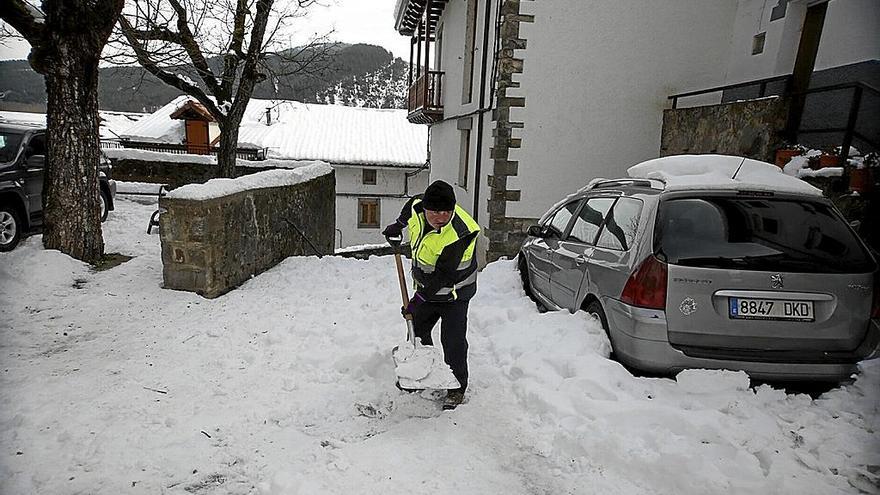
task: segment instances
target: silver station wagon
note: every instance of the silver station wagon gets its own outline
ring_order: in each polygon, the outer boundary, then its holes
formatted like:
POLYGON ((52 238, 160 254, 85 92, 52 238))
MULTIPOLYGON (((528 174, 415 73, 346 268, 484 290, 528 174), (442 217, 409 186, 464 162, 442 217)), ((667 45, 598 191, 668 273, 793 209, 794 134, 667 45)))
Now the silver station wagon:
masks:
POLYGON ((745 370, 754 379, 836 381, 848 378, 862 359, 878 357, 880 338, 880 291, 877 287, 877 265, 871 253, 828 199, 806 183, 780 174, 775 166, 748 160, 751 172, 736 178, 746 159, 713 155, 657 159, 630 169, 630 178, 595 182, 557 204, 530 230, 517 260, 526 293, 548 309, 583 310, 595 316, 608 333, 616 359, 641 371, 669 374, 688 368, 745 370), (693 164, 710 165, 711 173, 696 181, 693 164), (656 172, 685 163, 678 176, 656 172), (789 187, 795 180, 805 186, 789 187))

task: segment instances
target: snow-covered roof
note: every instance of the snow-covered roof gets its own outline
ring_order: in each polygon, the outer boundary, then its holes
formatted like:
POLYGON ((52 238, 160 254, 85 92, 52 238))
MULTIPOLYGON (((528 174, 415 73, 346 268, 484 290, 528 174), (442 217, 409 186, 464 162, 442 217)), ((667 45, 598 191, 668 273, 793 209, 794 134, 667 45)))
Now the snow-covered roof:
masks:
POLYGON ((321 162, 312 162, 309 164, 293 169, 284 170, 280 169, 274 169, 247 175, 233 179, 229 178, 222 178, 212 179, 203 184, 191 184, 182 186, 168 193, 167 197, 176 199, 195 200, 203 200, 225 196, 248 190, 275 187, 295 185, 334 172, 329 164, 321 162))
POLYGON ((751 190, 773 192, 788 192, 821 196, 823 191, 799 179, 785 174, 779 167, 768 163, 736 156, 705 154, 707 155, 681 155, 664 157, 645 161, 628 169, 629 176, 633 178, 658 179, 665 182, 667 191, 716 189, 731 190, 751 190))
MULTIPOLYGON (((119 135, 148 114, 131 112, 103 111, 99 111, 99 115, 101 119, 100 128, 100 139, 118 139, 119 135)), ((46 126, 46 115, 42 113, 37 113, 6 111, 0 111, 0 122, 19 123, 28 123, 46 126)))
MULTIPOLYGON (((267 100, 251 99, 239 130, 239 147, 267 148, 267 157, 286 160, 320 160, 335 164, 358 164, 408 166, 415 167, 423 165, 427 159, 427 127, 408 123, 405 110, 363 108, 332 105, 308 104, 287 100, 267 100), (267 123, 267 110, 270 116, 267 123)), ((127 130, 123 138, 139 141, 180 144, 185 140, 185 125, 183 121, 171 119, 171 115, 191 99, 187 96, 180 96, 127 130)))

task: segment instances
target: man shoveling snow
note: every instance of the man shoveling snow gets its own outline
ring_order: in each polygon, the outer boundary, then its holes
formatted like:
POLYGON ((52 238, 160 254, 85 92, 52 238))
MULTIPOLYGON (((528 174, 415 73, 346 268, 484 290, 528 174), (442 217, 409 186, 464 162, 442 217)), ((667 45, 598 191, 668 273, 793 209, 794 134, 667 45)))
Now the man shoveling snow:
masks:
POLYGON ((412 254, 412 274, 416 291, 402 310, 404 318, 411 319, 415 340, 397 348, 395 352, 399 387, 404 389, 425 388, 446 388, 432 383, 436 350, 432 347, 420 347, 416 341, 420 340, 424 346, 432 346, 433 342, 431 332, 437 321, 441 321, 441 340, 445 362, 458 382, 458 388, 449 389, 444 404, 444 409, 453 409, 463 401, 468 379, 467 353, 468 345, 466 337, 468 304, 476 292, 477 265, 476 242, 480 229, 475 220, 462 208, 456 204, 453 188, 444 181, 435 181, 426 190, 422 197, 416 196, 403 207, 400 217, 382 232, 390 241, 400 238, 404 227, 408 229, 412 254))

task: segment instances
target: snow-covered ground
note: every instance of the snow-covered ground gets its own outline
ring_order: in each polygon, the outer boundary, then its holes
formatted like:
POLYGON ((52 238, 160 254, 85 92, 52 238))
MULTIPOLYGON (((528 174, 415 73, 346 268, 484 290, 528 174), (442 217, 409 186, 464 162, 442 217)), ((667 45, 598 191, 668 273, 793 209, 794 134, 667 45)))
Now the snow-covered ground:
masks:
POLYGON ((763 386, 753 390, 742 372, 688 371, 674 379, 636 378, 608 357, 608 341, 597 325, 582 314, 542 313, 524 296, 512 261, 493 262, 482 274, 470 314, 471 384, 465 405, 445 413, 431 397, 397 392, 389 349, 404 338, 393 259, 290 258, 223 297, 210 301, 193 294, 162 289, 158 236, 144 233, 154 206, 121 199, 104 227, 107 251, 135 256, 128 262, 101 273, 54 251, 42 250, 40 236, 29 237, 17 250, 0 256, 0 493, 183 494, 673 494, 880 493, 880 361, 866 362, 855 380, 814 399, 763 386))

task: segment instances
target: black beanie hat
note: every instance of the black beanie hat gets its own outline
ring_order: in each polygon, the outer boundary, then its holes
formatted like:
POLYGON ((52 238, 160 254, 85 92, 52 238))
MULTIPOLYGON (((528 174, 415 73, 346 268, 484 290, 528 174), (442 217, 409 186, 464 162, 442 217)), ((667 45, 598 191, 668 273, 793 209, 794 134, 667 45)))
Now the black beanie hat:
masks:
POLYGON ((455 207, 456 201, 453 188, 447 183, 441 180, 437 180, 427 187, 422 200, 422 204, 425 209, 435 211, 453 211, 455 207))

